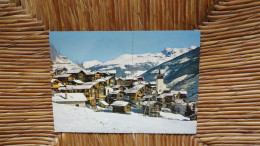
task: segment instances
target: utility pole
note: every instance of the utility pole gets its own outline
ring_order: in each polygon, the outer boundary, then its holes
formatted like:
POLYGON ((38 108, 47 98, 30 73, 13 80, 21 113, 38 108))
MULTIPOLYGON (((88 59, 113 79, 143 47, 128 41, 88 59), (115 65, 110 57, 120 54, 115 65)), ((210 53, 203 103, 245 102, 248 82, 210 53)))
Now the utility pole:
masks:
POLYGON ((133 54, 134 42, 134 33, 132 33, 132 66, 133 64, 133 54))
POLYGON ((134 32, 132 32, 132 67, 133 77, 135 75, 134 71, 133 67, 134 69, 134 63, 133 59, 135 58, 133 58, 134 52, 134 32))

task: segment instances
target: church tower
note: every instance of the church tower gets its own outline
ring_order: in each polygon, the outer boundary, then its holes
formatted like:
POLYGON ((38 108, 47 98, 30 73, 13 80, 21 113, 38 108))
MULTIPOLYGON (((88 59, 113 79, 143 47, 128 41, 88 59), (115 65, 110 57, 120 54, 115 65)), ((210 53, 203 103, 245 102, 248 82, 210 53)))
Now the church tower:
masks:
POLYGON ((165 86, 163 79, 164 81, 164 78, 162 74, 161 73, 160 69, 159 68, 159 72, 157 76, 156 83, 156 92, 157 90, 158 94, 161 94, 166 87, 166 84, 165 86))

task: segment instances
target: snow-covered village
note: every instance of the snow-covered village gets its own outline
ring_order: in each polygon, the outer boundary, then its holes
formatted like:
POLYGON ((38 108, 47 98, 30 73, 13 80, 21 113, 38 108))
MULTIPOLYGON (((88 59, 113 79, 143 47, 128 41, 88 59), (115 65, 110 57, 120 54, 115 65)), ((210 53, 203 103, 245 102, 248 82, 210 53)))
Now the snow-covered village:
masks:
POLYGON ((79 132, 102 133, 164 133, 169 134, 173 133, 192 134, 196 133, 197 117, 198 67, 189 67, 198 65, 199 55, 198 57, 199 47, 193 46, 186 48, 166 48, 157 53, 131 54, 123 54, 111 60, 105 62, 101 62, 97 60, 88 61, 81 63, 76 63, 72 61, 66 56, 57 53, 55 46, 51 46, 51 59, 52 63, 51 70, 51 77, 52 97, 54 112, 55 132, 79 132), (178 74, 177 78, 171 76, 178 74))

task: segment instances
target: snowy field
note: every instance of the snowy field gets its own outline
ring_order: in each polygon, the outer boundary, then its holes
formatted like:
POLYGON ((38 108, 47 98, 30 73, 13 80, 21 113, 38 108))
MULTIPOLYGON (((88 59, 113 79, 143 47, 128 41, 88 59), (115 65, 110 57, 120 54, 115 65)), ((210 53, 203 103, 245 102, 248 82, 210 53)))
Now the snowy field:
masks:
POLYGON ((161 112, 161 118, 142 116, 144 115, 132 112, 131 111, 131 115, 108 112, 97 112, 85 107, 78 107, 62 104, 53 103, 54 118, 55 132, 77 132, 100 133, 148 133, 183 134, 195 134, 196 130, 197 122, 195 121, 189 121, 181 115, 161 112))

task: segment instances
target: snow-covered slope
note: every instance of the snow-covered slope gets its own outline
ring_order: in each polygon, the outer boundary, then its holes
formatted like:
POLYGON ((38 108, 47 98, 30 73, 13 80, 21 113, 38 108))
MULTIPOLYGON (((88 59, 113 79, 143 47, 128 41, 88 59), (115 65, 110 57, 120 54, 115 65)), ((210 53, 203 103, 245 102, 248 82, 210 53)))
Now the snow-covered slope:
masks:
POLYGON ((134 72, 135 72, 137 76, 141 74, 137 74, 137 72, 142 73, 162 63, 170 60, 174 58, 190 51, 196 48, 195 46, 192 46, 188 48, 167 48, 162 51, 159 53, 152 53, 138 54, 134 54, 133 56, 130 54, 124 54, 112 60, 102 63, 96 61, 92 61, 84 62, 84 67, 88 68, 89 66, 91 70, 101 70, 116 69, 118 73, 117 76, 125 76, 125 71, 129 71, 130 70, 134 72), (96 64, 96 65, 93 64, 97 63, 96 64))
POLYGON ((158 73, 159 67, 161 70, 161 72, 164 76, 164 81, 167 85, 167 87, 175 90, 179 90, 183 89, 187 91, 188 93, 188 97, 190 101, 197 101, 198 88, 199 72, 199 57, 200 49, 199 47, 195 49, 194 49, 171 60, 163 63, 158 66, 151 69, 142 75, 146 81, 155 81, 158 73))
POLYGON ((167 113, 161 113, 163 118, 143 116, 143 114, 140 114, 131 112, 131 115, 123 114, 108 112, 96 112, 91 109, 84 107, 78 107, 62 104, 53 103, 54 119, 54 126, 56 132, 79 132, 102 133, 150 133, 173 134, 196 134, 196 129, 197 121, 185 121, 186 118, 182 116, 177 114, 167 113))

